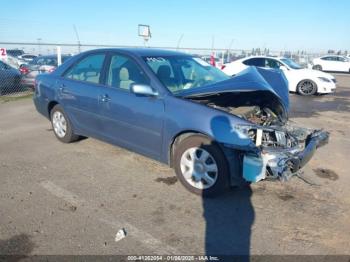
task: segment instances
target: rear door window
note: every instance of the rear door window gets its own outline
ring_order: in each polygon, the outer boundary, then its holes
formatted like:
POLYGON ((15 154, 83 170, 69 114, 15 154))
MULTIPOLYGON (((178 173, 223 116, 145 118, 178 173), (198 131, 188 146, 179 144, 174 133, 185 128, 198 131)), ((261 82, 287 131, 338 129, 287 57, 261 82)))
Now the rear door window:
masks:
POLYGON ((76 64, 64 74, 64 77, 71 79, 80 81, 84 81, 97 84, 101 82, 100 81, 101 73, 105 57, 105 54, 94 54, 86 57, 80 61, 76 64))
POLYGON ((265 67, 275 69, 279 69, 282 64, 276 60, 272 59, 265 59, 265 67))
POLYGON ((253 58, 243 61, 243 64, 250 66, 263 67, 265 67, 265 59, 263 58, 253 58))
POLYGON ((321 58, 322 60, 331 61, 336 61, 336 58, 335 58, 331 56, 329 56, 321 58))
POLYGON ((347 60, 343 57, 337 57, 337 60, 341 62, 345 62, 347 60))

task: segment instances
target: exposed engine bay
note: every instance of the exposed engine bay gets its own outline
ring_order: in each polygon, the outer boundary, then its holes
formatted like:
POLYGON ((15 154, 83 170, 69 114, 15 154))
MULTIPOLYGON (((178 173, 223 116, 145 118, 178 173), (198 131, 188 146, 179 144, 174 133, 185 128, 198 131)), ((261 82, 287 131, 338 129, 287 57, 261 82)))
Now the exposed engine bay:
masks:
POLYGON ((318 130, 293 126, 290 121, 283 121, 276 111, 264 106, 251 104, 247 105, 241 104, 238 106, 225 106, 221 105, 222 100, 212 99, 208 97, 204 99, 203 98, 195 98, 196 102, 204 103, 208 106, 231 114, 249 121, 251 125, 236 126, 237 129, 252 140, 259 152, 258 154, 246 152, 242 152, 243 158, 243 178, 250 182, 256 182, 263 179, 270 178, 283 180, 287 180, 309 161, 317 147, 327 143, 329 134, 321 130, 318 130))
POLYGON ((313 131, 305 128, 297 128, 292 126, 288 123, 285 124, 281 122, 275 113, 270 109, 266 107, 261 109, 259 106, 254 106, 236 107, 238 108, 230 107, 226 108, 218 107, 212 104, 207 105, 230 113, 246 120, 247 120, 255 125, 250 129, 245 130, 248 136, 255 142, 256 146, 260 146, 263 148, 292 148, 304 142, 309 134, 313 131), (259 125, 259 128, 255 127, 259 125))
MULTIPOLYGON (((301 169, 312 157, 317 148, 328 142, 329 132, 295 126, 288 120, 289 100, 288 83, 283 73, 255 67, 250 67, 231 79, 214 84, 188 90, 181 93, 181 97, 230 114, 236 117, 230 119, 230 133, 225 132, 225 120, 215 122, 215 130, 223 131, 215 136, 228 152, 225 157, 237 154, 241 157, 242 171, 231 170, 231 182, 232 186, 235 178, 252 182, 256 182, 269 177, 287 180, 301 169)), ((234 156, 231 161, 236 161, 234 156)))

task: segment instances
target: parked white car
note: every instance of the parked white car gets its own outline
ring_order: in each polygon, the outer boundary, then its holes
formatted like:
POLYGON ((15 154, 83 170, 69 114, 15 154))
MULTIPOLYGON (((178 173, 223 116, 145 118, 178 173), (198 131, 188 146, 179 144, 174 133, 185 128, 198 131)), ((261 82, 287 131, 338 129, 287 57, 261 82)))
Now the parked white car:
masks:
POLYGON ((336 87, 336 79, 332 75, 322 72, 315 70, 303 68, 298 64, 292 60, 287 58, 281 57, 254 56, 241 59, 235 61, 225 65, 223 72, 231 76, 235 75, 244 70, 250 66, 262 67, 264 68, 279 69, 283 71, 287 79, 290 92, 297 92, 302 95, 313 95, 317 93, 331 93, 335 91, 336 87))
POLYGON ((345 72, 350 72, 350 58, 344 56, 334 55, 327 55, 322 57, 314 59, 312 63, 313 65, 313 69, 323 71, 345 72))

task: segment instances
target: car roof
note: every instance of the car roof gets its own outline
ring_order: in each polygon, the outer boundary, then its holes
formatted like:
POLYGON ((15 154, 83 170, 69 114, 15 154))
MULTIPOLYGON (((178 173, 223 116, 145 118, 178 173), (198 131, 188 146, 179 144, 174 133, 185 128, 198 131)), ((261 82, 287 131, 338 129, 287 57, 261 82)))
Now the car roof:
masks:
POLYGON ((100 49, 90 50, 85 53, 100 51, 109 51, 113 52, 114 51, 118 51, 127 54, 131 54, 142 57, 143 56, 180 56, 178 55, 185 56, 192 56, 192 55, 181 52, 170 50, 163 49, 149 48, 107 48, 103 49, 100 49))
POLYGON ((269 56, 257 55, 253 55, 251 56, 243 57, 247 59, 248 58, 269 58, 280 59, 285 57, 277 56, 269 56))
POLYGON ((345 57, 343 55, 339 55, 330 54, 322 56, 323 57, 345 57))
POLYGON ((244 57, 234 61, 234 62, 237 61, 243 61, 254 58, 269 58, 276 59, 278 60, 282 58, 282 57, 269 56, 265 56, 259 55, 261 56, 253 56, 255 55, 251 56, 244 57))

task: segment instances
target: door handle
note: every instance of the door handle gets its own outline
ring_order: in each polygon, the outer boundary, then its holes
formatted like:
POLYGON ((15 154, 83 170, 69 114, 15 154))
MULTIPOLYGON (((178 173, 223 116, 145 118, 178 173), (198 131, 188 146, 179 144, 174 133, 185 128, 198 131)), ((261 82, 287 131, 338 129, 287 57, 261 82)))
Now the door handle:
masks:
POLYGON ((100 98, 101 101, 104 102, 109 102, 111 100, 109 96, 106 94, 105 95, 101 95, 100 98))
POLYGON ((70 93, 67 89, 65 85, 62 84, 59 88, 59 92, 62 94, 70 94, 70 93))
POLYGON ((62 84, 58 87, 60 88, 58 88, 61 93, 67 93, 66 88, 67 87, 63 84, 62 84))

